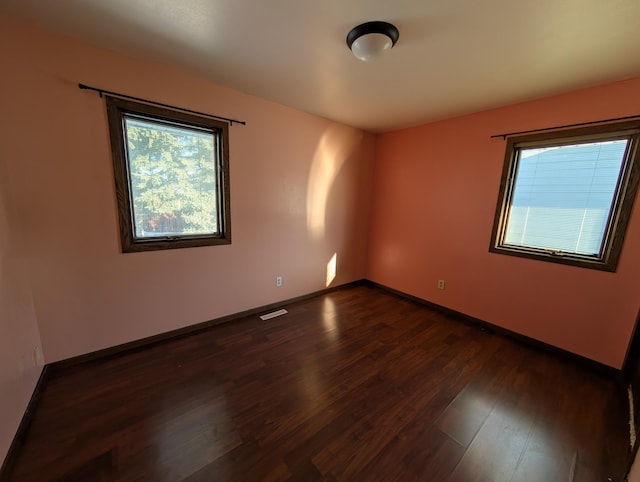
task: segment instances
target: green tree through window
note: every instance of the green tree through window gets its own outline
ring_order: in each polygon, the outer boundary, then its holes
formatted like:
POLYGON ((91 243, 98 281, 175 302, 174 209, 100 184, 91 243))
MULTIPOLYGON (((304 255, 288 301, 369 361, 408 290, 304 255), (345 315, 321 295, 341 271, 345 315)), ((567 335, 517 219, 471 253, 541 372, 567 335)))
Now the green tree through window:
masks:
POLYGON ((227 124, 205 118, 113 98, 107 98, 120 216, 123 252, 219 244, 229 244, 230 240, 228 208, 227 124))

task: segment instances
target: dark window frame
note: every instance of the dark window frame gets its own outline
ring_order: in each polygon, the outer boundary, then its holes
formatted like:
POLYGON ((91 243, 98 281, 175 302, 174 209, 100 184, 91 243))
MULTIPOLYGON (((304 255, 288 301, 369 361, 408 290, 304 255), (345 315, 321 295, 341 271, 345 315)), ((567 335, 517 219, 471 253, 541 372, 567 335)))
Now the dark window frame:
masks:
POLYGON ((616 271, 639 183, 640 177, 640 121, 626 121, 586 127, 518 136, 508 138, 489 251, 495 253, 612 272, 616 271), (511 197, 516 180, 518 149, 524 147, 541 147, 578 144, 594 140, 603 140, 620 138, 621 134, 629 139, 626 155, 621 168, 609 218, 602 243, 600 255, 595 257, 547 249, 520 247, 504 244, 508 213, 511 206, 511 197))
POLYGON ((231 244, 230 194, 229 173, 229 146, 228 123, 202 116, 110 96, 106 96, 107 117, 110 136, 118 212, 121 247, 123 253, 231 244), (186 235, 177 236, 136 238, 135 233, 128 155, 124 120, 127 115, 139 116, 152 122, 167 123, 187 128, 191 127, 200 132, 205 131, 217 137, 215 159, 217 163, 217 173, 216 192, 218 203, 218 218, 219 232, 210 234, 186 235))

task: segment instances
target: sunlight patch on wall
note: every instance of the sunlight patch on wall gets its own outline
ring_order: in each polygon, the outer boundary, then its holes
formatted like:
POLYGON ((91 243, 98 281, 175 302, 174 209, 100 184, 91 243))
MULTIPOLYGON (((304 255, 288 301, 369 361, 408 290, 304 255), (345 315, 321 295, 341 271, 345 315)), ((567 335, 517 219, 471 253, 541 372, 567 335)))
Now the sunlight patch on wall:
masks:
POLYGON ((334 253, 330 260, 327 264, 326 275, 326 287, 329 287, 331 283, 332 283, 336 276, 337 270, 337 253, 334 253))
POLYGON ((325 234, 326 214, 328 199, 335 180, 343 164, 357 148, 363 136, 361 132, 338 125, 332 125, 323 134, 316 149, 309 176, 307 194, 307 228, 314 239, 322 239, 325 234))

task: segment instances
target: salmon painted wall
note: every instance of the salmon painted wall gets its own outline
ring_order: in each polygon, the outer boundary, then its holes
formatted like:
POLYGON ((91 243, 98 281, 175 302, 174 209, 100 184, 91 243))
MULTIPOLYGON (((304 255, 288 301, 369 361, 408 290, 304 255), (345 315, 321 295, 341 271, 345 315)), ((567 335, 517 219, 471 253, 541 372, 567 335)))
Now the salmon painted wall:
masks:
MULTIPOLYGON (((4 163, 0 163, 0 466, 4 459, 39 377, 42 363, 34 350, 40 349, 40 341, 31 290, 21 245, 19 231, 12 229, 12 217, 5 205, 3 183, 7 179, 4 163)), ((0 145, 0 157, 4 160, 4 141, 0 145)))
POLYGON ((617 272, 610 273, 488 253, 506 144, 503 140, 489 138, 495 134, 630 115, 640 114, 640 78, 625 81, 380 135, 377 140, 368 271, 368 279, 503 327, 617 368, 622 366, 640 302, 640 198, 636 200, 617 272), (436 289, 439 278, 446 281, 445 290, 436 289))
POLYGON ((370 134, 226 88, 169 66, 129 57, 44 30, 9 16, 0 20, 3 65, 1 83, 3 114, 1 124, 3 156, 7 163, 7 203, 15 209, 28 260, 27 265, 46 362, 55 361, 175 329, 363 278, 366 270, 366 252, 374 141, 370 134), (125 254, 120 251, 111 157, 104 102, 96 93, 77 89, 78 82, 187 108, 245 120, 247 125, 230 127, 231 224, 232 245, 125 254), (327 281, 327 266, 336 255, 336 277, 327 281), (275 288, 275 275, 283 276, 283 287, 275 288))

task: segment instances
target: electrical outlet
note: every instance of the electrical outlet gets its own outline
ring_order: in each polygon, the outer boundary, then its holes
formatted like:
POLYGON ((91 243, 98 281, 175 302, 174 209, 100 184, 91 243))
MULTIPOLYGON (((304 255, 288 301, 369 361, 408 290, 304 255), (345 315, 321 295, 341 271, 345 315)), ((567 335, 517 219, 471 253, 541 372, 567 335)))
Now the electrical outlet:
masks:
POLYGON ((276 285, 277 287, 281 287, 282 285, 282 278, 281 276, 277 276, 276 279, 276 285))
POLYGON ((438 280, 438 289, 444 290, 445 288, 445 281, 443 280, 438 280))

